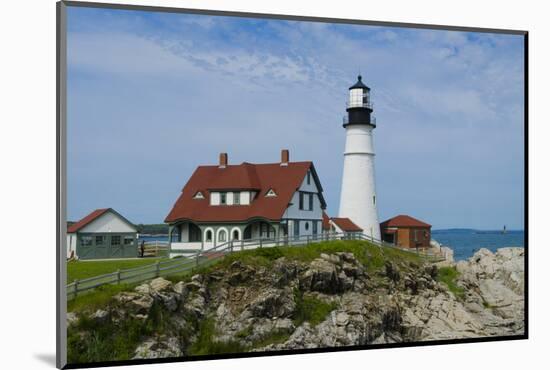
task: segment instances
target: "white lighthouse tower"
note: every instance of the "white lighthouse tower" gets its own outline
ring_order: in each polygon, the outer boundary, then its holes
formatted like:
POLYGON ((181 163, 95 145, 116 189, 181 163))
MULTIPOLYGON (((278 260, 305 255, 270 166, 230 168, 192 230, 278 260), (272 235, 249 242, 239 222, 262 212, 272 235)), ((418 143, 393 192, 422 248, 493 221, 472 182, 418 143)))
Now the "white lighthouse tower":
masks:
POLYGON ((365 234, 376 239, 380 239, 380 229, 376 202, 375 175, 373 136, 373 131, 377 124, 372 114, 373 110, 370 98, 370 89, 362 81, 360 74, 356 83, 349 88, 349 99, 346 110, 348 114, 344 119, 343 126, 346 130, 346 139, 344 157, 344 164, 340 202, 339 217, 346 217, 362 228, 365 234))

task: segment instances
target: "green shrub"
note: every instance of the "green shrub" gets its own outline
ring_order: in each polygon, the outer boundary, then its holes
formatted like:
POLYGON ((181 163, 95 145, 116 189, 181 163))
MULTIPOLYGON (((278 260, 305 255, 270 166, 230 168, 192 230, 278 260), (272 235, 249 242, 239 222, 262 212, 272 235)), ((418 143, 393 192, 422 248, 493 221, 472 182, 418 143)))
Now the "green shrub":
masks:
POLYGON ((229 341, 225 342, 213 341, 216 333, 215 328, 215 322, 213 318, 207 318, 202 321, 199 330, 199 334, 197 339, 188 349, 188 355, 205 355, 231 353, 241 353, 246 351, 246 348, 240 343, 236 341, 229 341))
POLYGON ((132 358, 136 347, 144 337, 152 334, 151 325, 147 322, 144 323, 134 319, 128 319, 115 323, 110 321, 102 323, 98 323, 91 319, 82 317, 75 326, 68 329, 68 335, 67 356, 69 364, 85 363, 103 361, 126 360, 132 358))
POLYGON ((283 343, 289 339, 290 335, 288 332, 279 330, 274 330, 266 335, 258 341, 254 342, 254 343, 252 347, 255 348, 259 348, 264 347, 271 344, 276 344, 283 343))
POLYGON ((236 333, 235 335, 237 338, 241 338, 243 339, 248 337, 249 336, 253 333, 253 327, 251 326, 247 326, 247 327, 236 333))
POLYGON ((464 288, 458 286, 456 282, 457 278, 458 278, 459 274, 455 267, 442 267, 438 269, 437 280, 447 285, 448 289, 458 298, 463 300, 465 292, 464 288))
POLYGON ((305 295, 296 288, 294 292, 295 297, 296 307, 293 317, 293 322, 295 326, 299 326, 304 322, 309 322, 313 327, 325 320, 328 314, 332 311, 337 308, 337 304, 333 302, 329 303, 323 301, 317 298, 311 296, 305 295))

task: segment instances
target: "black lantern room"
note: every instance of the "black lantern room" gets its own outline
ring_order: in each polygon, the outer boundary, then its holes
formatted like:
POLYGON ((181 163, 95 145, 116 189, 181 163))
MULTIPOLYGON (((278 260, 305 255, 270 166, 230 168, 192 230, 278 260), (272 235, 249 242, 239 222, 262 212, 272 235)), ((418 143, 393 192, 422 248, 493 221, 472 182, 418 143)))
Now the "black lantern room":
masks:
POLYGON ((364 125, 367 124, 376 127, 375 119, 371 115, 373 109, 370 97, 370 88, 362 82, 362 77, 360 74, 356 83, 349 88, 349 99, 347 103, 347 108, 346 110, 348 113, 347 117, 344 117, 344 122, 343 126, 346 127, 349 125, 360 124, 364 125))

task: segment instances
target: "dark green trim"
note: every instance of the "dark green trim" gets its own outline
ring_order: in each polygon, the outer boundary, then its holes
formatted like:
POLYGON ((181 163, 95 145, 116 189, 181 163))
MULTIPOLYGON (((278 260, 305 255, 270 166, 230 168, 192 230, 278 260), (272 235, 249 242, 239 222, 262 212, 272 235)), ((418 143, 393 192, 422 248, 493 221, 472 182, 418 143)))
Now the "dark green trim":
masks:
POLYGON ((100 259, 119 258, 138 257, 138 241, 137 232, 109 233, 82 233, 78 232, 74 233, 76 238, 76 253, 79 259, 85 260, 88 259, 100 259), (81 237, 90 237, 92 243, 88 246, 83 246, 81 242, 81 237), (120 237, 120 244, 114 245, 112 243, 112 237, 120 237), (105 238, 102 244, 96 244, 96 237, 101 236, 105 238), (127 236, 132 238, 132 244, 124 244, 124 240, 127 236))

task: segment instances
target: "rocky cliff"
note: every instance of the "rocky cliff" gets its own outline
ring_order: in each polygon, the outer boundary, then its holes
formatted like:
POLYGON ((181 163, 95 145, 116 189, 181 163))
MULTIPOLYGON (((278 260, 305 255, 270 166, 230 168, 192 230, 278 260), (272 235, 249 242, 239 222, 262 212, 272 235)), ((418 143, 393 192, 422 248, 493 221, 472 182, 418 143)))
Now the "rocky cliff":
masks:
POLYGON ((522 334, 524 326, 524 280, 522 248, 504 248, 495 253, 482 249, 466 262, 460 262, 450 267, 439 267, 407 253, 385 252, 369 245, 368 253, 358 253, 362 245, 355 245, 351 252, 330 250, 293 258, 293 253, 269 253, 268 257, 236 254, 226 258, 224 262, 181 281, 158 278, 127 292, 118 293, 104 307, 90 311, 83 310, 69 314, 69 360, 91 360, 82 356, 83 351, 88 351, 94 337, 97 342, 101 330, 112 331, 110 335, 133 338, 125 353, 113 354, 113 359, 166 357, 231 352, 280 350, 388 343, 522 334))

